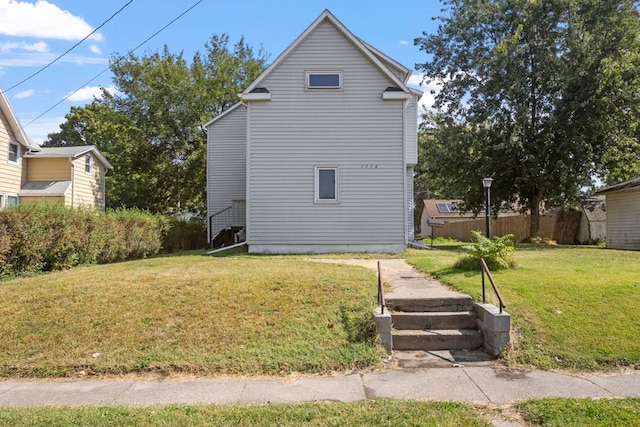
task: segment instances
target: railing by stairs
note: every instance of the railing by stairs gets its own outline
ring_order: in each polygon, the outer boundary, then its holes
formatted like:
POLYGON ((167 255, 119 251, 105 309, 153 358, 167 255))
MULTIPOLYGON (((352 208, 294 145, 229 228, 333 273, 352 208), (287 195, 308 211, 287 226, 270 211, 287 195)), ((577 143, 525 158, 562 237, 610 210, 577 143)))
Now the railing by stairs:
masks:
POLYGON ((209 241, 212 242, 213 240, 221 231, 234 228, 244 228, 246 225, 246 200, 232 200, 232 205, 215 213, 209 217, 209 241))

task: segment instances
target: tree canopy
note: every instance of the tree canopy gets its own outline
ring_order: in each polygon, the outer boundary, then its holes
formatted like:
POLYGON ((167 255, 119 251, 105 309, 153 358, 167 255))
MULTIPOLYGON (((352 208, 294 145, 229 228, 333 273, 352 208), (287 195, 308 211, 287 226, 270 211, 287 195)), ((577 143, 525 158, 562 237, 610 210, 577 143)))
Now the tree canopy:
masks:
POLYGON ((269 56, 261 49, 257 53, 242 39, 231 47, 227 34, 213 36, 205 45, 205 53, 196 52, 190 64, 185 60, 182 53, 174 54, 166 45, 162 52, 150 52, 140 56, 114 54, 110 62, 116 92, 112 93, 103 90, 103 97, 83 107, 72 107, 58 133, 50 134, 44 145, 73 145, 92 144, 97 146, 115 167, 107 176, 107 207, 134 207, 162 213, 186 211, 203 214, 206 210, 206 135, 203 124, 236 103, 239 95, 264 69, 269 56))
POLYGON ((446 14, 438 18, 440 22, 437 32, 417 38, 415 42, 430 58, 416 67, 424 72, 425 80, 440 82, 441 89, 436 96, 435 112, 426 114, 421 133, 427 133, 424 172, 434 188, 440 188, 448 196, 464 199, 469 210, 479 210, 483 201, 482 176, 489 175, 495 179, 492 189, 494 213, 501 202, 515 203, 531 213, 531 236, 538 235, 540 207, 557 207, 576 199, 581 186, 591 185, 594 175, 608 182, 621 179, 640 172, 640 121, 640 82, 639 78, 640 26, 637 3, 629 0, 450 0, 443 2, 446 14))

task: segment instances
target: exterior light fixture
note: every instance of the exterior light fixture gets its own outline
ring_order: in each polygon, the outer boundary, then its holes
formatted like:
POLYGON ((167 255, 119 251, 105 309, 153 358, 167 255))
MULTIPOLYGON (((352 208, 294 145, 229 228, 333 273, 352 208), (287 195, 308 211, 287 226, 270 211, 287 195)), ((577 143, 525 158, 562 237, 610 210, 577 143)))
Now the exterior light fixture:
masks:
POLYGON ((485 203, 486 225, 486 237, 490 239, 492 238, 491 231, 490 204, 491 206, 490 197, 491 197, 490 192, 491 186, 494 180, 489 176, 485 176, 482 181, 485 192, 485 203))

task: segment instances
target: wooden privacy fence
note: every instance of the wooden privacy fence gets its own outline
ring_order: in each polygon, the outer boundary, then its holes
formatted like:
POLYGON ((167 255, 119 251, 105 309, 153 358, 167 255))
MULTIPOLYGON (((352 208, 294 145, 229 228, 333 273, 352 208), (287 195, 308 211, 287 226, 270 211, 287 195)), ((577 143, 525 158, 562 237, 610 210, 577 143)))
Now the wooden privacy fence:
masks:
MULTIPOLYGON (((561 244, 573 244, 579 225, 581 213, 571 211, 540 215, 540 229, 539 233, 541 237, 552 239, 561 244)), ((471 231, 478 230, 484 233, 486 228, 485 217, 458 221, 445 221, 444 226, 434 229, 434 237, 443 237, 455 239, 461 241, 472 241, 471 231)), ((506 234, 513 234, 515 243, 529 238, 530 219, 529 215, 512 215, 492 219, 492 236, 502 236, 506 234)), ((430 238, 430 234, 423 236, 430 238)))

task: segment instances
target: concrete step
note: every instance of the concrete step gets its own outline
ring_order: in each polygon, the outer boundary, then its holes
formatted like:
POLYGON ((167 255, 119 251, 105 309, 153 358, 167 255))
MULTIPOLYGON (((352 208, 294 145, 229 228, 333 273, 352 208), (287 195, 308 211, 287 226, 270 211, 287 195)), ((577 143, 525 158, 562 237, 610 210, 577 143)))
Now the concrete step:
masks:
POLYGON ((477 329, 477 314, 473 311, 439 312, 401 312, 393 311, 391 314, 393 327, 398 330, 431 330, 454 329, 477 329))
POLYGON ((439 297, 436 298, 430 297, 397 298, 391 297, 386 298, 385 302, 387 307, 392 311, 417 312, 444 312, 473 311, 473 301, 471 296, 463 296, 439 297))
POLYGON ((475 349, 483 346, 483 335, 481 331, 474 329, 456 329, 452 330, 392 330, 393 350, 422 350, 426 351, 445 350, 456 350, 475 349))

